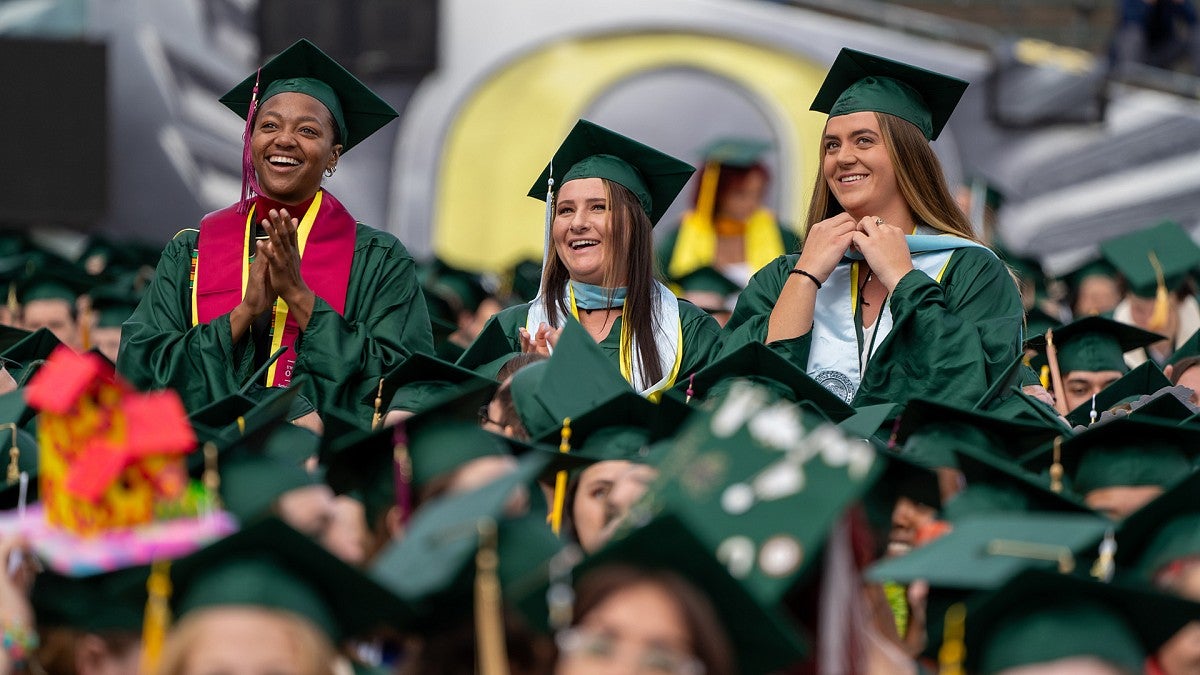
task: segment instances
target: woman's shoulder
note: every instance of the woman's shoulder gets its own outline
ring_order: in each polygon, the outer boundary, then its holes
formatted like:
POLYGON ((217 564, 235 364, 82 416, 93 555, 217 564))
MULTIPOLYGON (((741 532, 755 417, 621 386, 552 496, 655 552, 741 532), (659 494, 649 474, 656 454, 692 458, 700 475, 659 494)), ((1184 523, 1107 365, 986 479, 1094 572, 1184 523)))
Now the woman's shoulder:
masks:
POLYGON ((358 221, 356 227, 356 251, 372 248, 384 251, 394 257, 412 259, 411 254, 400 240, 394 235, 358 221))

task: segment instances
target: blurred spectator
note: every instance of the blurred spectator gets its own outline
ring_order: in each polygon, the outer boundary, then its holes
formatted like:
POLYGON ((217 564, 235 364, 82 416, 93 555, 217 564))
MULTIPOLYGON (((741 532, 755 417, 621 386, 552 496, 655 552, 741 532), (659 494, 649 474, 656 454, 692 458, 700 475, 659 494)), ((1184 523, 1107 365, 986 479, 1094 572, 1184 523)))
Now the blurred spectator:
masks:
POLYGON ((1183 64, 1194 74, 1200 75, 1200 42, 1196 38, 1197 12, 1191 0, 1121 0, 1118 10, 1116 31, 1112 48, 1113 66, 1119 68, 1124 64, 1134 62, 1165 69, 1175 69, 1183 64))

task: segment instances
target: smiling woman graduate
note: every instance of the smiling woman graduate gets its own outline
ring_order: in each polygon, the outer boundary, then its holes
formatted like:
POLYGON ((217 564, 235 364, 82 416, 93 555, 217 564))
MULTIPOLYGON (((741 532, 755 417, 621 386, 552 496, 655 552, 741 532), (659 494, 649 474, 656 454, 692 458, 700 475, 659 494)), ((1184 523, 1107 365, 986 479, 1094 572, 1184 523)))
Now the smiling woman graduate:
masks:
POLYGON ((368 424, 373 411, 363 401, 367 391, 411 353, 432 351, 431 328, 410 254, 395 237, 357 222, 322 185, 323 176, 332 176, 343 153, 396 117, 394 109, 309 42, 301 39, 221 98, 222 103, 246 119, 243 198, 238 204, 205 216, 198 230, 183 230, 163 251, 154 280, 137 309, 125 323, 118 370, 140 388, 176 388, 189 410, 236 392, 260 368, 266 367, 262 386, 289 386, 294 380, 320 413, 334 407, 368 424), (271 356, 285 346, 283 356, 268 366, 271 356))
POLYGON ((585 120, 578 121, 528 194, 547 200, 545 260, 539 292, 532 302, 509 308, 494 316, 457 363, 490 376, 512 352, 550 352, 567 320, 577 319, 638 392, 654 400, 681 378, 703 366, 718 339, 719 325, 704 311, 678 298, 655 277, 651 231, 694 171, 691 166, 650 147, 585 120))
POLYGON ((758 272, 744 291, 726 328, 725 351, 751 341, 764 342, 787 356, 821 384, 855 405, 902 403, 919 396, 971 406, 1020 352, 1023 312, 1017 287, 1007 267, 977 237, 950 193, 939 162, 929 142, 937 138, 967 85, 964 81, 861 52, 843 48, 811 106, 829 115, 820 145, 820 171, 810 205, 807 233, 801 253, 780 257, 758 272))

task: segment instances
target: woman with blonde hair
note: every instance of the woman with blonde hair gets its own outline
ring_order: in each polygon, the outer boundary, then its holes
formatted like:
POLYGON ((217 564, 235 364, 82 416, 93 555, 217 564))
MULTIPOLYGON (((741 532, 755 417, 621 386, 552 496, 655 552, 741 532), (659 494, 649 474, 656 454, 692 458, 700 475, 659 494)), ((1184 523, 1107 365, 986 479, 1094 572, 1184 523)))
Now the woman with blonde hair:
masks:
POLYGON ((1017 287, 1007 267, 977 237, 949 190, 939 162, 929 143, 937 137, 967 85, 961 80, 861 52, 843 48, 811 108, 829 114, 821 142, 821 165, 809 211, 807 235, 800 253, 780 257, 755 274, 726 327, 726 352, 750 341, 763 341, 795 362, 822 385, 855 405, 905 401, 922 396, 972 406, 1019 353, 1022 337, 1023 311, 1017 287))

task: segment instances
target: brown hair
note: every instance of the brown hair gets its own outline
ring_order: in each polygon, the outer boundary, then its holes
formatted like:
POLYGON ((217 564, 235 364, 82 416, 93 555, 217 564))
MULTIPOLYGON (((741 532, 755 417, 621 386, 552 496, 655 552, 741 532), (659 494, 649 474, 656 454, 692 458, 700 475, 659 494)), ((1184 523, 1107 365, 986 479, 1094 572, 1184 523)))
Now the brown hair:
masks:
POLYGON ((1200 356, 1185 357, 1174 363, 1170 380, 1173 385, 1178 385, 1183 374, 1200 363, 1200 356))
POLYGON ((309 621, 293 613, 256 606, 213 606, 191 612, 175 625, 168 636, 157 671, 158 675, 183 675, 187 673, 194 646, 210 622, 222 621, 221 612, 231 610, 256 612, 267 618, 281 621, 298 662, 303 669, 300 675, 335 675, 334 663, 336 653, 330 639, 309 621))
MULTIPOLYGON (((891 114, 875 112, 875 116, 880 128, 882 139, 895 172, 899 188, 914 220, 942 232, 955 235, 977 243, 983 243, 974 232, 971 223, 958 205, 949 189, 940 163, 929 142, 916 126, 891 114)), ((808 227, 844 211, 831 192, 822 172, 818 171, 808 214, 808 227)), ((821 144, 820 166, 825 163, 825 147, 821 144)))
POLYGON ((587 573, 576 586, 575 619, 576 624, 617 592, 645 584, 659 587, 678 603, 678 608, 686 623, 693 654, 705 665, 705 675, 733 675, 736 671, 733 648, 725 628, 719 619, 711 601, 697 588, 673 571, 646 569, 623 564, 614 564, 601 567, 587 573))
MULTIPOLYGON (((615 278, 619 260, 627 265, 625 310, 621 319, 629 323, 630 342, 636 343, 641 369, 648 382, 634 384, 640 386, 656 383, 663 375, 658 349, 654 336, 655 323, 660 320, 656 315, 654 301, 657 277, 656 260, 653 254, 652 224, 640 203, 630 190, 607 179, 601 179, 605 187, 611 236, 618 246, 607 248, 606 271, 604 285, 609 288, 617 287, 622 280, 615 278)), ((556 253, 548 256, 542 279, 542 294, 546 300, 547 316, 550 325, 558 325, 560 316, 565 317, 571 315, 564 296, 564 291, 569 280, 569 273, 556 253)), ((634 345, 624 344, 626 350, 634 345)))
MULTIPOLYGON (((132 650, 139 647, 141 642, 141 634, 135 631, 122 631, 118 630, 89 632, 64 626, 40 627, 38 631, 40 639, 33 659, 46 675, 75 675, 77 671, 77 650, 80 640, 88 635, 94 635, 102 641, 107 651, 116 658, 124 657, 132 650)), ((30 672, 38 672, 38 668, 30 668, 30 672)))

